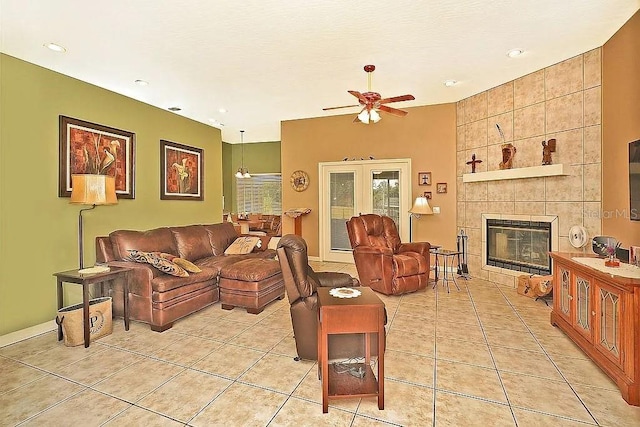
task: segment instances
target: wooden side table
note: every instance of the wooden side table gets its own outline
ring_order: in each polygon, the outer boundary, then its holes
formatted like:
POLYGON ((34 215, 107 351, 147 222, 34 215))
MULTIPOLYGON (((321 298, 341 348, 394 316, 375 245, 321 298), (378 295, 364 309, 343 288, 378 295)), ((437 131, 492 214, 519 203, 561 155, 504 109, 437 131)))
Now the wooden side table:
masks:
MULTIPOLYGON (((124 277, 124 318, 125 330, 129 331, 129 315, 128 296, 129 290, 126 275, 131 269, 122 267, 110 267, 110 271, 102 273, 90 274, 81 274, 76 270, 70 270, 53 274, 57 279, 57 296, 58 310, 63 307, 63 282, 82 285, 83 293, 84 348, 89 347, 90 343, 89 310, 89 286, 92 284, 101 284, 101 294, 104 294, 104 282, 110 282, 120 277, 124 277)), ((58 324, 58 341, 62 340, 62 325, 58 324)))
POLYGON ((385 306, 378 296, 368 287, 354 287, 363 293, 359 296, 354 298, 337 298, 329 294, 330 288, 320 287, 317 289, 318 299, 318 362, 322 386, 323 395, 322 399, 323 413, 328 413, 328 398, 378 396, 378 409, 384 410, 384 316, 385 306), (364 378, 359 378, 352 376, 348 373, 338 373, 328 368, 328 335, 365 333, 365 362, 363 367, 365 371, 364 378), (371 343, 371 337, 373 333, 378 333, 378 343, 377 380, 370 365, 371 343))

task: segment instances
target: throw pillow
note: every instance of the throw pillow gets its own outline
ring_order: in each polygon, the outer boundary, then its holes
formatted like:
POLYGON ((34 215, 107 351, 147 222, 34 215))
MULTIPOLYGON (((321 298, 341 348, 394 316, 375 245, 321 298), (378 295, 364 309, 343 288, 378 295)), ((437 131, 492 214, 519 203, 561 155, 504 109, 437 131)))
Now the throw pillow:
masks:
POLYGON ((271 238, 268 244, 268 249, 272 249, 276 250, 281 237, 271 237, 271 238))
POLYGON ((161 257, 174 263, 186 270, 187 272, 198 273, 202 271, 199 267, 188 260, 176 256, 171 254, 165 253, 160 253, 161 257))
POLYGON ((128 258, 136 262, 149 264, 163 272, 178 277, 188 277, 189 273, 182 267, 168 260, 161 257, 159 253, 139 251, 137 250, 129 250, 129 256, 128 258))
POLYGON ((260 239, 256 236, 243 236, 235 239, 235 241, 224 251, 225 255, 236 254, 247 254, 252 252, 257 243, 260 239))

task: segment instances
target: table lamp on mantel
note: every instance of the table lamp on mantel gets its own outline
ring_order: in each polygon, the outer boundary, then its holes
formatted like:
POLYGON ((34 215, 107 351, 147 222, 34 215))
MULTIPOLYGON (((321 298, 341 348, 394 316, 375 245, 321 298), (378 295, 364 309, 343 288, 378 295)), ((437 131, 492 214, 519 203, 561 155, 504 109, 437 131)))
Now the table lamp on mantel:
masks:
POLYGON ((79 269, 84 269, 83 252, 83 211, 92 210, 98 205, 106 205, 117 204, 118 202, 115 190, 115 178, 111 176, 91 174, 72 174, 72 190, 70 203, 75 204, 92 205, 88 208, 84 208, 79 211, 78 232, 79 256, 79 269))
POLYGON ((433 211, 428 202, 427 198, 423 196, 418 196, 415 200, 413 207, 409 210, 410 216, 410 241, 413 242, 412 229, 412 220, 414 216, 419 219, 421 215, 432 215, 433 211))

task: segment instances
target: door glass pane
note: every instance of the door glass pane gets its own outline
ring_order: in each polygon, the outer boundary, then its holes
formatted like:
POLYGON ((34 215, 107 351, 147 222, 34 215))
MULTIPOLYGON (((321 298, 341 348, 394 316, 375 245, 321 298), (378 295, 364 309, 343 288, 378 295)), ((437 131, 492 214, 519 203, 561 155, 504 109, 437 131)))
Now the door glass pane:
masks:
POLYGON ((346 222, 354 215, 355 197, 354 187, 355 179, 355 174, 352 172, 343 172, 339 173, 330 173, 330 216, 331 250, 351 250, 351 246, 348 237, 346 226, 346 222))
POLYGON ((590 330, 590 309, 589 292, 590 285, 589 281, 580 277, 576 277, 576 288, 578 301, 577 306, 576 319, 579 326, 586 330, 590 330))
POLYGON ((601 335, 600 344, 602 345, 615 356, 618 357, 620 353, 619 350, 619 307, 618 305, 619 297, 615 294, 600 288, 600 306, 601 314, 600 337, 601 335))
POLYGON ((380 215, 388 216, 392 218, 400 230, 399 212, 400 196, 399 186, 400 180, 400 171, 394 171, 372 172, 372 203, 373 213, 380 215))

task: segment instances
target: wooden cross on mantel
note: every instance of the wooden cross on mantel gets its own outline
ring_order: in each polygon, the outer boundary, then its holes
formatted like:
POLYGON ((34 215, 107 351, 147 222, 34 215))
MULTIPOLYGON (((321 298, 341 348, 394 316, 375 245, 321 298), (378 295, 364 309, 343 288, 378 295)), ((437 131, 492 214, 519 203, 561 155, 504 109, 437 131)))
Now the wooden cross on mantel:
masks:
POLYGON ((475 173, 476 171, 476 164, 478 163, 482 163, 482 160, 476 160, 476 153, 472 154, 471 160, 466 162, 467 165, 471 164, 470 165, 472 166, 472 170, 471 173, 475 173))

